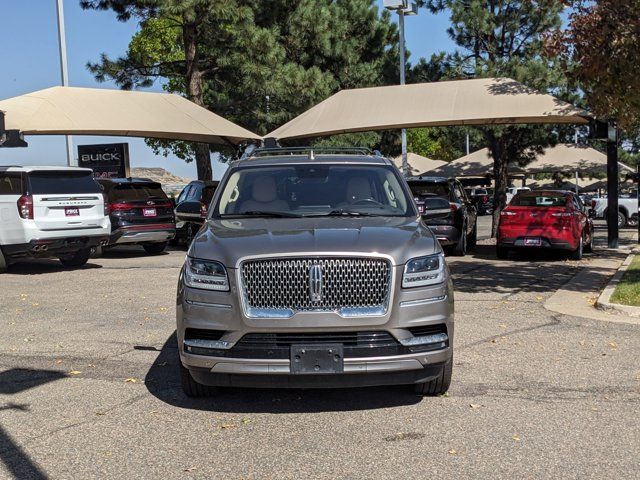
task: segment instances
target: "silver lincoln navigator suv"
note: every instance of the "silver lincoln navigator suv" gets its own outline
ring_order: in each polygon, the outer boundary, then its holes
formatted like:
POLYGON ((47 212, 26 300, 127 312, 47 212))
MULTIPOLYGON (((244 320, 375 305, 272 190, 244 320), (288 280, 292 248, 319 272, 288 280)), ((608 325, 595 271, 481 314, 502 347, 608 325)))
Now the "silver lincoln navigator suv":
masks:
POLYGON ((219 386, 282 387, 349 387, 392 384, 413 384, 418 394, 442 394, 449 388, 452 373, 454 318, 452 285, 441 247, 422 219, 427 215, 449 214, 449 204, 420 216, 406 183, 392 161, 366 152, 330 153, 307 149, 274 150, 270 148, 231 164, 214 195, 208 217, 190 247, 180 276, 177 297, 177 335, 183 391, 189 396, 211 395, 219 386))

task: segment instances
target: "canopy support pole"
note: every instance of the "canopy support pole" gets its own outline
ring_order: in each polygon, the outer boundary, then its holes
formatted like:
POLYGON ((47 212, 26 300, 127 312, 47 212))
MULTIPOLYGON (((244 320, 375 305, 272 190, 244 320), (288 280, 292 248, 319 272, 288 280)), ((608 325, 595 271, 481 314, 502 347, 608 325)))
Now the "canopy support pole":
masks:
POLYGON ((618 175, 617 128, 615 122, 609 122, 608 128, 607 145, 607 211, 608 247, 613 249, 618 248, 619 244, 618 211, 618 175))

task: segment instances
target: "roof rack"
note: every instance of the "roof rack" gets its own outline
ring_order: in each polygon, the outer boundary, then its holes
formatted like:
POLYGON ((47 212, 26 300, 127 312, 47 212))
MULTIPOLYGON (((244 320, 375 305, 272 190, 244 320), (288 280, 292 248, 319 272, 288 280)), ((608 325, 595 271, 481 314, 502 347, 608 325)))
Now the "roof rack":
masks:
POLYGON ((340 154, 363 155, 376 155, 380 152, 372 152, 369 148, 363 147, 279 147, 277 148, 258 148, 252 151, 249 155, 249 157, 260 157, 278 155, 308 155, 311 157, 315 154, 340 154))

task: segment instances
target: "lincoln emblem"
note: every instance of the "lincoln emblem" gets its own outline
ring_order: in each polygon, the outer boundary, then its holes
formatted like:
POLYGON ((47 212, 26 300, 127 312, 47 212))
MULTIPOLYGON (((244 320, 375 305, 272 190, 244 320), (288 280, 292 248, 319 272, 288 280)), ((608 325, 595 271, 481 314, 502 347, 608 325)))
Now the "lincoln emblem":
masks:
POLYGON ((310 298, 311 302, 316 303, 320 302, 322 298, 323 282, 323 278, 322 265, 315 263, 310 266, 309 271, 309 286, 310 298))

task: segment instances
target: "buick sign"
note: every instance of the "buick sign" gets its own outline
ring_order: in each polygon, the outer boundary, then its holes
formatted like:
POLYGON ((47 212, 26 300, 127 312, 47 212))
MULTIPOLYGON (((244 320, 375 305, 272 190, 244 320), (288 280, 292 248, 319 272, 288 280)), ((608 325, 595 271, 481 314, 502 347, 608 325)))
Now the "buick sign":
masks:
POLYGON ((128 143, 115 143, 117 144, 78 145, 78 163, 80 167, 91 168, 96 178, 125 178, 130 176, 129 167, 129 160, 128 143))

